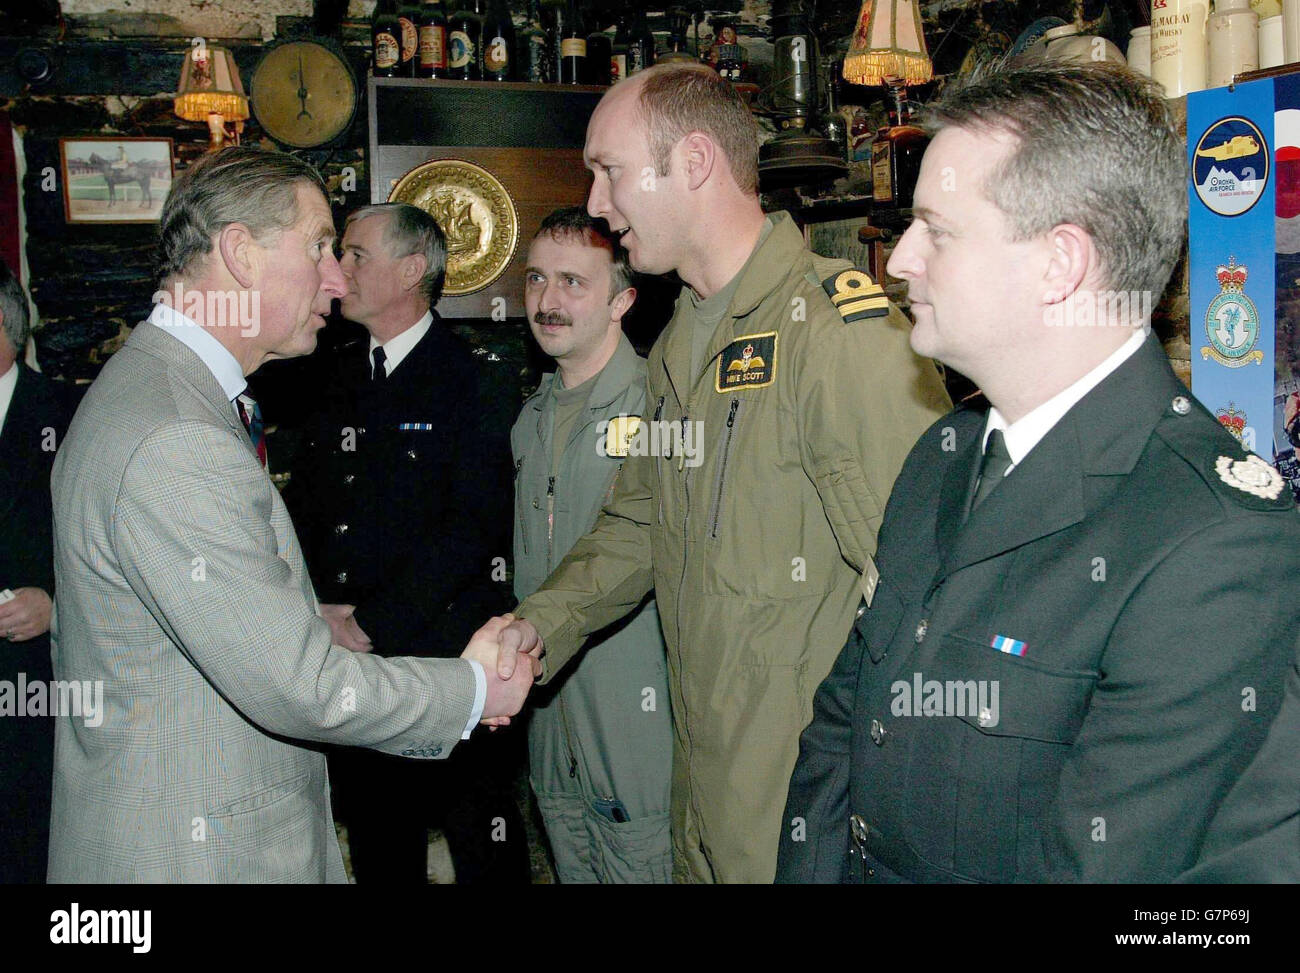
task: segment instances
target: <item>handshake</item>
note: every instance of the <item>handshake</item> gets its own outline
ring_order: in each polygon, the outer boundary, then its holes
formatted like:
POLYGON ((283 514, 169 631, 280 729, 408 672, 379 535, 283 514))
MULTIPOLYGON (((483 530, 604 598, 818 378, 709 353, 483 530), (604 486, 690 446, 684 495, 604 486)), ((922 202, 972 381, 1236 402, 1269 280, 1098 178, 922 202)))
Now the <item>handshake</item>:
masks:
POLYGON ((492 618, 472 636, 461 657, 479 662, 483 665, 487 682, 487 693, 481 722, 493 729, 509 724, 510 718, 520 711, 534 680, 542 674, 541 658, 544 652, 542 641, 537 631, 530 622, 507 615, 492 618))

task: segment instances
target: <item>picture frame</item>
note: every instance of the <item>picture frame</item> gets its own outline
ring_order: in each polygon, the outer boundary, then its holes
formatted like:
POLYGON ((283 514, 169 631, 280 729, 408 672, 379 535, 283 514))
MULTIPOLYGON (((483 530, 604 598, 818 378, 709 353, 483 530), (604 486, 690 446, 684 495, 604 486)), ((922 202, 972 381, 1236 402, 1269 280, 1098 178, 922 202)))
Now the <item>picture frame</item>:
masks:
POLYGON ((157 223, 174 174, 173 140, 169 138, 114 136, 83 136, 59 139, 65 221, 70 224, 157 223))

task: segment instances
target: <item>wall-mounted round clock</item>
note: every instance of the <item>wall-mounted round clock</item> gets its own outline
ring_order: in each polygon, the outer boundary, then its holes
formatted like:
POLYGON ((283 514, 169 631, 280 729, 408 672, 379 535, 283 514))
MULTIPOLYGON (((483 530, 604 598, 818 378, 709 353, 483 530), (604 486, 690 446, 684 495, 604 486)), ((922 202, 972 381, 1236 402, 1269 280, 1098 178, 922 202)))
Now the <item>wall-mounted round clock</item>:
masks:
POLYGON ((351 67, 340 53, 319 42, 299 40, 279 44, 266 52, 254 69, 251 79, 250 104, 259 124, 277 142, 296 148, 315 148, 342 136, 351 124, 358 103, 358 87, 351 67))

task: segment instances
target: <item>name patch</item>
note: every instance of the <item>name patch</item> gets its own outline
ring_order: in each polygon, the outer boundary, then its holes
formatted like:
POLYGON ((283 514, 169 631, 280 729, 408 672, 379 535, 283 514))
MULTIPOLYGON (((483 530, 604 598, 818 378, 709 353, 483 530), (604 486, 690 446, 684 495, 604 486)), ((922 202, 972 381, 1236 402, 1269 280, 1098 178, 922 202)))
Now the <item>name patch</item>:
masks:
POLYGON ((760 388, 768 386, 774 381, 777 359, 778 333, 776 331, 739 337, 725 348, 718 359, 715 387, 716 392, 723 393, 740 388, 760 388))

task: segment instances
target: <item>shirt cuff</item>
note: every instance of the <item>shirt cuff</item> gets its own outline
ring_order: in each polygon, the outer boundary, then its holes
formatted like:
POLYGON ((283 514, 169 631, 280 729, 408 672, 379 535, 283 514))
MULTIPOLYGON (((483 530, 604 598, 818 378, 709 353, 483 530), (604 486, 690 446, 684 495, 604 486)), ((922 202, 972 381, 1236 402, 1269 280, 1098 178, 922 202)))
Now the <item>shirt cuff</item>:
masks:
POLYGON ((486 703, 486 678, 484 669, 481 663, 476 660, 469 659, 475 680, 475 698, 471 714, 461 738, 463 740, 468 739, 480 720, 486 703))

